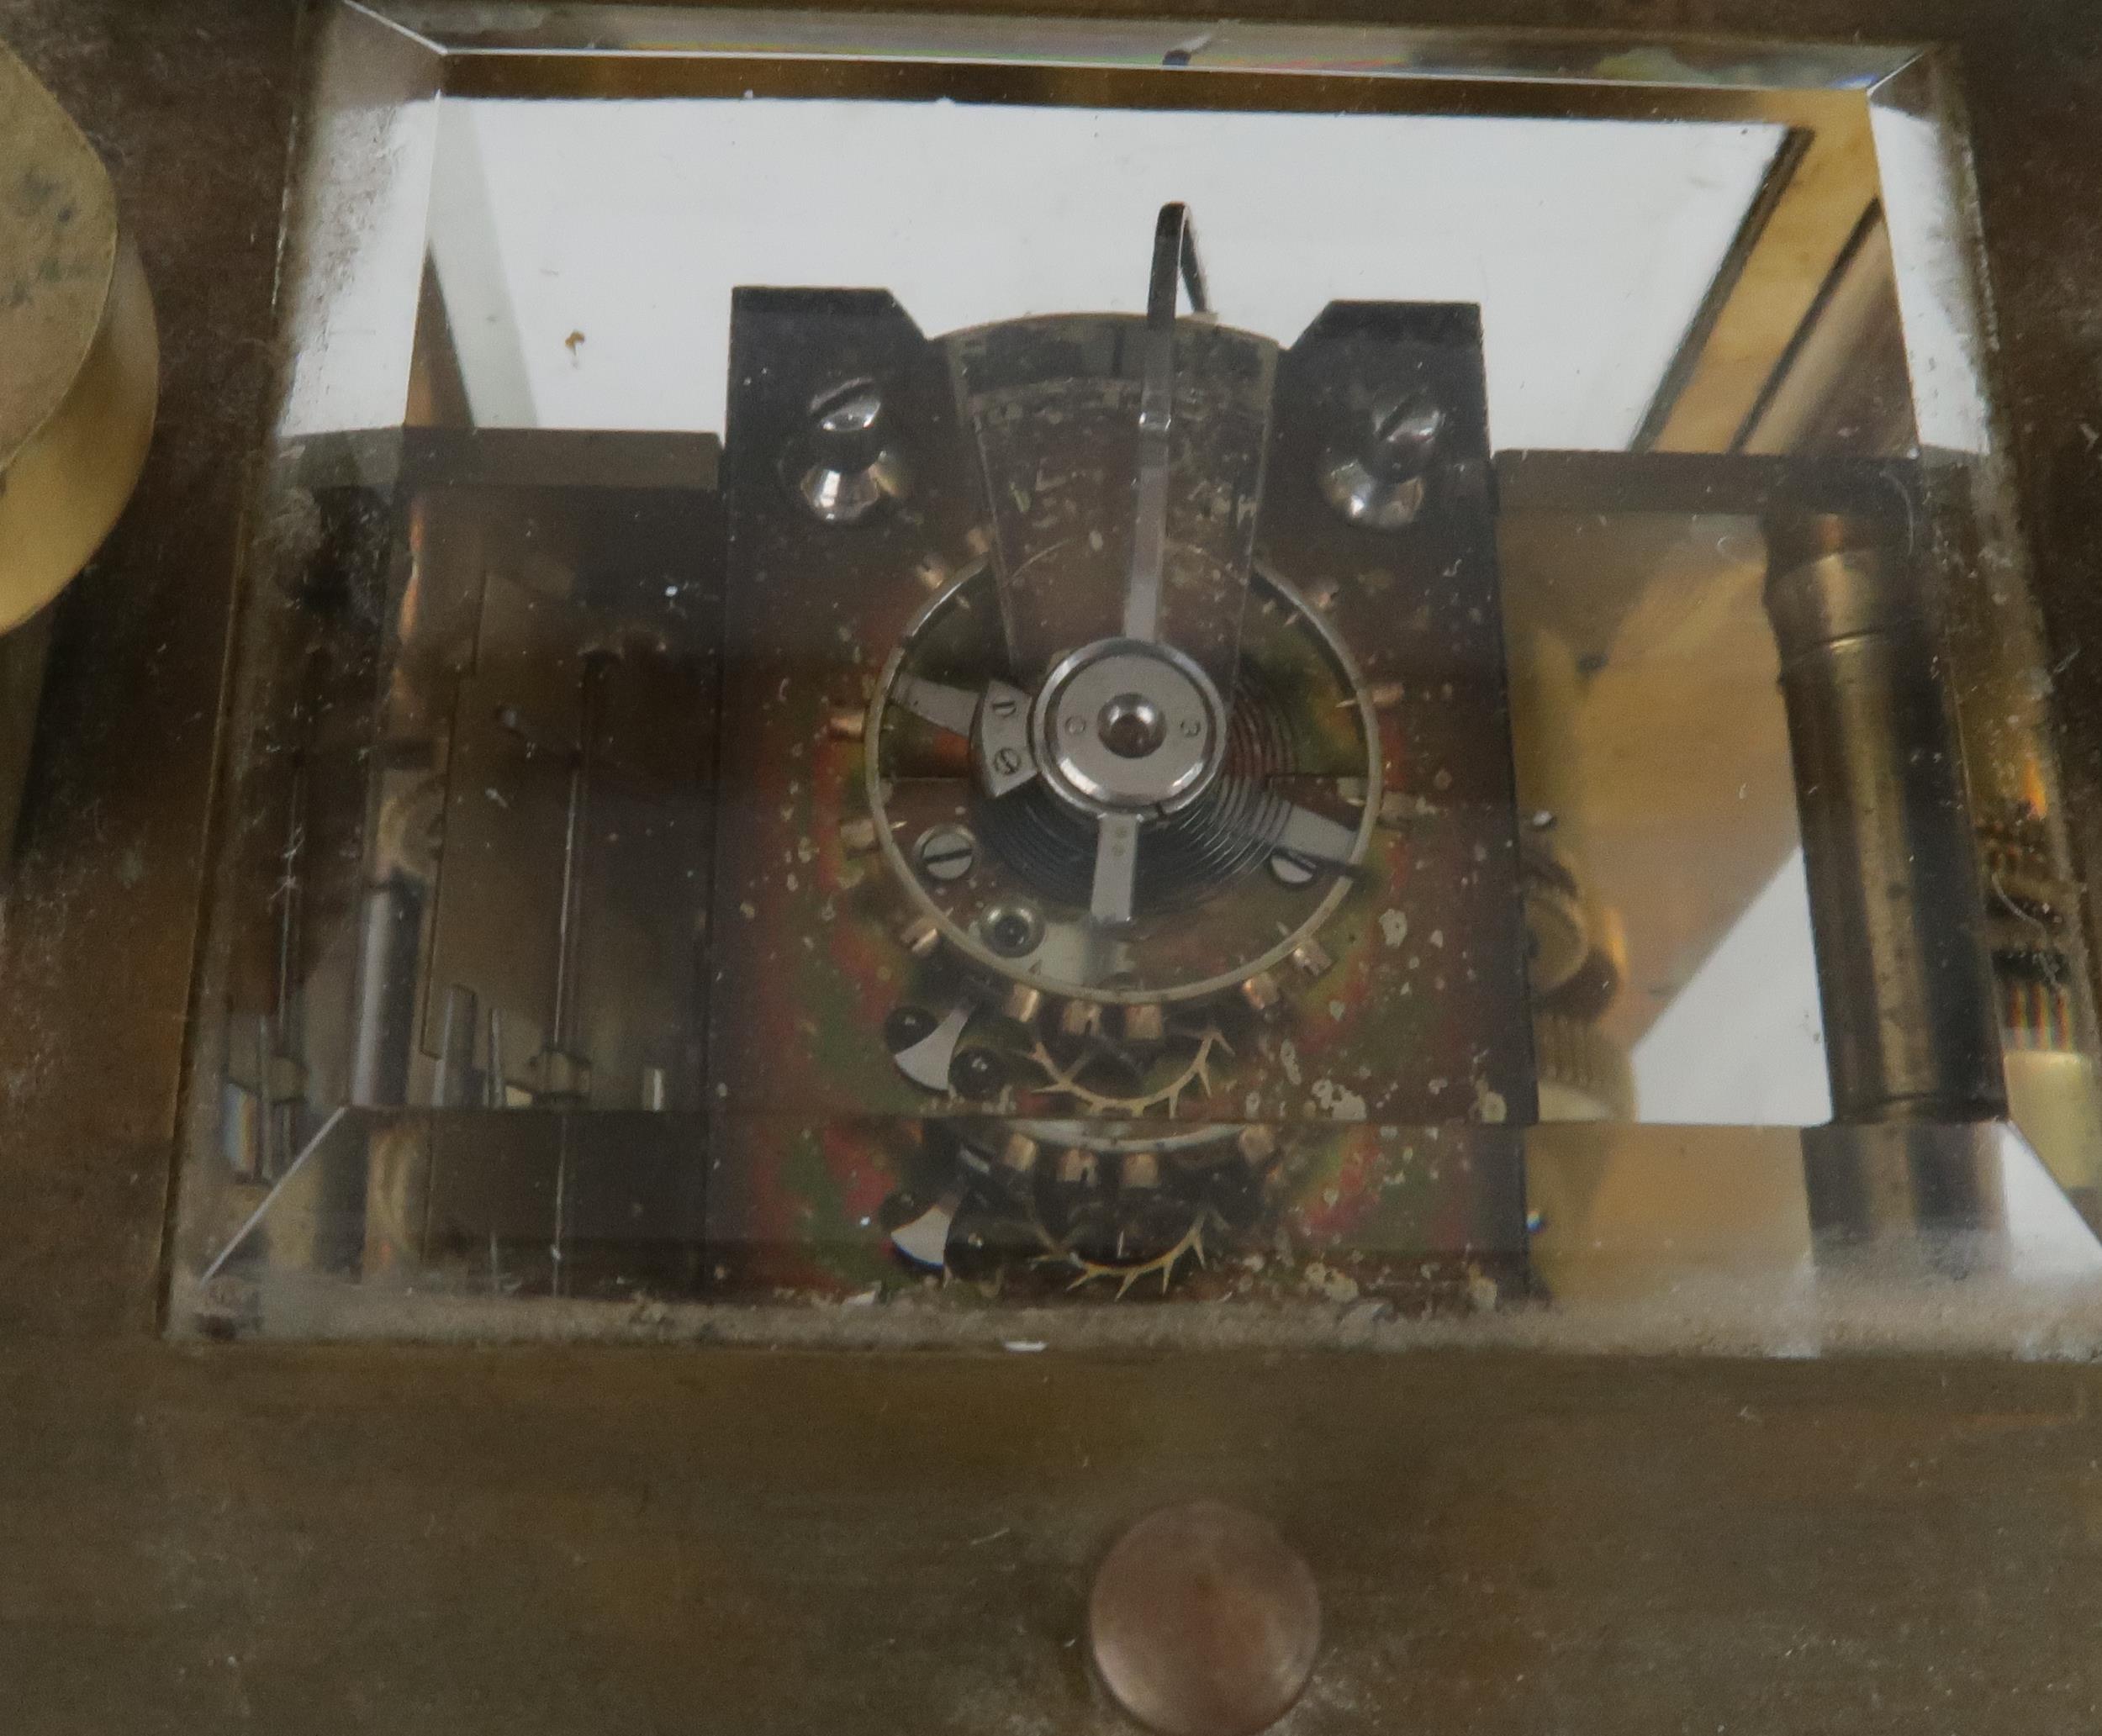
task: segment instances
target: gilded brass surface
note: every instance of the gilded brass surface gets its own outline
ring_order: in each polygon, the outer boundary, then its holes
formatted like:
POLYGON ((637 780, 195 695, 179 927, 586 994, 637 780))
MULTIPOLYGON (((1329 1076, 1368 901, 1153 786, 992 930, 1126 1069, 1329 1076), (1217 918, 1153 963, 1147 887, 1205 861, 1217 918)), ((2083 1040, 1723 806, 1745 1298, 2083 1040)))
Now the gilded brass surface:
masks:
POLYGON ((0 633, 15 626, 45 604, 93 551, 132 490, 144 462, 156 393, 156 345, 151 298, 135 245, 121 230, 112 185, 88 142, 22 62, 0 45, 0 633))

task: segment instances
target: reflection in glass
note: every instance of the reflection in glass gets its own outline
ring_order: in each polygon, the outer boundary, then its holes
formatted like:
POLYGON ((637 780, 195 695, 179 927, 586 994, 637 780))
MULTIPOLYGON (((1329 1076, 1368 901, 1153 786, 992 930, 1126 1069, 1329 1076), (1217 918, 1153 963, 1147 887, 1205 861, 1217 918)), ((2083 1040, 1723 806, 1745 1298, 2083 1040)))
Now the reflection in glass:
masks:
POLYGON ((2082 1219, 2099 1126, 2078 926, 2040 735, 1994 741, 1992 778, 1965 773, 2021 657, 1963 601, 1993 461, 1950 214, 1947 132, 1895 62, 1880 107, 1846 58, 1822 89, 1786 55, 1761 85, 1640 56, 1613 82, 1499 83, 1476 59, 1434 78, 1253 71, 1263 36, 1053 72, 983 58, 543 57, 476 13, 475 36, 446 55, 347 9, 327 24, 292 257, 293 356, 249 628, 182 1215, 177 1320, 231 1330, 418 1332, 526 1295, 601 1303, 854 1300, 948 1312, 1143 1294, 1288 1311, 1509 1315, 1529 1301, 1635 1305, 1705 1284, 1768 1345, 1814 1337, 1831 1278, 2066 1281, 2102 1263, 2082 1219))

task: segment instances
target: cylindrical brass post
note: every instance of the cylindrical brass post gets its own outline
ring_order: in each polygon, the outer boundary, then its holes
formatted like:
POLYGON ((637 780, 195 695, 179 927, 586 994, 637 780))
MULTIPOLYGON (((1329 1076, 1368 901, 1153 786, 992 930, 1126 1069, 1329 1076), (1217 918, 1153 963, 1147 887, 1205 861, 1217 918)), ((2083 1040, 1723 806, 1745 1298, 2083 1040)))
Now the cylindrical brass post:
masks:
POLYGON ((1952 1275, 1992 1265, 2003 1213, 1997 1145, 1982 1125, 2007 1114, 1997 1008, 1957 724, 1921 575, 1873 525, 1817 514, 1769 525, 1767 604, 1778 643, 1816 952, 1835 1125, 1804 1132, 1806 1182, 1813 1227, 1822 1244, 1860 1249, 1873 1269, 1934 1269, 1952 1275))
POLYGON ((1835 515, 1812 515, 1770 525, 1767 604, 1777 638, 1809 892, 1835 1120, 1970 1121, 2004 1116, 2006 1106, 1994 992, 1983 927, 1983 908, 1957 729, 1919 576, 1873 529, 1835 515))

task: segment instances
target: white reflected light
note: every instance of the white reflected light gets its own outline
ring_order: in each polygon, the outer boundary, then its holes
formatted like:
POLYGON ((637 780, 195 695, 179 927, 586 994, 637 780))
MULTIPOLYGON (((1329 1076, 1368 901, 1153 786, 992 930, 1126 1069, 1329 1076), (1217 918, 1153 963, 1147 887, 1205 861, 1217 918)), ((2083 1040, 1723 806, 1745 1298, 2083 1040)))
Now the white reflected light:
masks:
POLYGON ((1141 310, 1154 217, 1164 201, 1191 203, 1220 318, 1289 342, 1330 299, 1454 300, 1482 307, 1492 435, 1498 446, 1624 447, 1638 425, 1754 198, 1780 137, 1772 125, 1230 112, 1175 113, 950 103, 685 98, 594 103, 485 101, 446 105, 430 240, 477 421, 557 426, 721 430, 731 293, 738 285, 887 288, 929 334, 1038 313, 1141 310))

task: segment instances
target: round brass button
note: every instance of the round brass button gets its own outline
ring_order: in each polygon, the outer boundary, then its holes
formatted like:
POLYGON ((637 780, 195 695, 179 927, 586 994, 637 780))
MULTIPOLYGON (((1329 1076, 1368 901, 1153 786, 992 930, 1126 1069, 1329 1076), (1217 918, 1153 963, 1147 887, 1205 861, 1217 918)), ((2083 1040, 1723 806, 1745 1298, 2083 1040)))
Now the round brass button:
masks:
POLYGON ((1101 1680, 1126 1712, 1161 1736, 1253 1736, 1277 1720, 1297 1701, 1309 1679, 1319 1641, 1320 1612, 1318 1591, 1307 1565, 1267 1521, 1238 1508, 1207 1500, 1162 1510, 1137 1522, 1113 1547, 1097 1571, 1088 1607, 1091 1652, 1101 1680))

